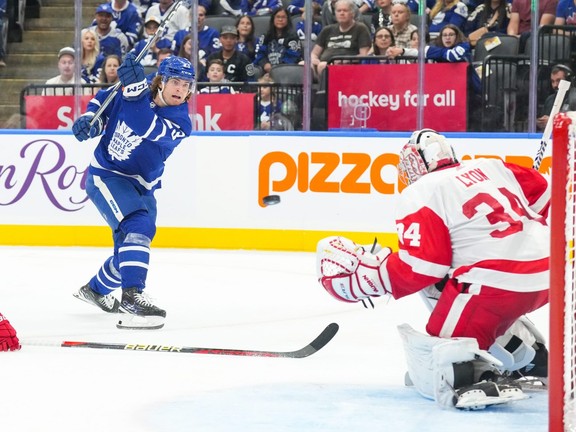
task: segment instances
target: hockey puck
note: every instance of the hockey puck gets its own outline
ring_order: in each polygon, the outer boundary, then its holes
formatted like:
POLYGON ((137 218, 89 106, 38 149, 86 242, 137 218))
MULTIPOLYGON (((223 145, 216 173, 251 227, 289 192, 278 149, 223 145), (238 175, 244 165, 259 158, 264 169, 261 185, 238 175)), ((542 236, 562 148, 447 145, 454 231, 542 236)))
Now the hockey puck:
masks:
POLYGON ((274 205, 280 203, 280 196, 278 195, 270 195, 263 197, 262 201, 265 206, 274 205))

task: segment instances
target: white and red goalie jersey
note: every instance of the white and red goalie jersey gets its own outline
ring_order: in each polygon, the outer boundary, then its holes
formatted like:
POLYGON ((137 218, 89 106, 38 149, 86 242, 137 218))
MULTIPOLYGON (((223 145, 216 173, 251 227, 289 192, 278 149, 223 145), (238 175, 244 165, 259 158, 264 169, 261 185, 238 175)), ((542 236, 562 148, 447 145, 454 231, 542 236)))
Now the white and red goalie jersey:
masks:
POLYGON ((527 292, 546 290, 549 286, 549 230, 546 219, 549 206, 550 192, 548 181, 535 170, 521 167, 498 160, 482 158, 468 161, 429 173, 405 189, 400 198, 396 217, 399 242, 399 252, 392 254, 385 263, 394 299, 400 298, 418 291, 441 280, 446 274, 462 283, 479 284, 512 291, 527 292))

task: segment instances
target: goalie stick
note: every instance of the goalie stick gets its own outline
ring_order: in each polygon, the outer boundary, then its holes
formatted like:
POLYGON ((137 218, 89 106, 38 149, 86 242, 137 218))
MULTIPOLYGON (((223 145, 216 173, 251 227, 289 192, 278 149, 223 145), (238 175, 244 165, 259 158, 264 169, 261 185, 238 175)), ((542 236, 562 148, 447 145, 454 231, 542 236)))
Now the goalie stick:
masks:
POLYGON ((339 330, 339 326, 335 323, 331 323, 311 342, 304 347, 294 351, 275 351, 222 348, 211 348, 179 346, 155 344, 119 343, 86 342, 78 341, 64 341, 60 343, 40 342, 23 342, 23 345, 38 346, 52 346, 68 348, 83 348, 104 349, 132 351, 161 352, 199 354, 263 357, 292 358, 305 358, 317 352, 330 342, 339 330))
POLYGON ((566 94, 570 88, 571 85, 569 81, 561 80, 559 84, 558 91, 555 97, 553 105, 546 125, 543 134, 537 154, 534 161, 533 168, 538 170, 543 159, 546 148, 551 135, 554 117, 558 114, 566 94))

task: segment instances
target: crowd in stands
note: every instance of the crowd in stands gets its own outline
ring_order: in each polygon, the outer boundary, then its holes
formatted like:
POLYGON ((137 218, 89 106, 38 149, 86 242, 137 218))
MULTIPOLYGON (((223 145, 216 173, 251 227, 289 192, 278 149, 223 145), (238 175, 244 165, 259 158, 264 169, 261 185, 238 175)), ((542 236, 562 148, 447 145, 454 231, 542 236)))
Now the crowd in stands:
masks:
MULTIPOLYGON (((333 56, 373 56, 374 60, 363 59, 360 63, 385 63, 397 58, 416 57, 424 45, 423 58, 439 62, 471 62, 476 43, 485 34, 514 35, 520 39, 519 53, 523 52, 531 27, 531 1, 524 0, 427 0, 423 7, 426 17, 425 43, 421 45, 417 18, 420 5, 418 0, 317 0, 312 3, 311 65, 315 83, 321 82, 323 72, 333 56)), ((257 82, 261 78, 270 83, 270 72, 277 64, 304 64, 305 18, 304 0, 199 0, 195 9, 190 1, 184 1, 142 61, 144 66, 157 67, 159 55, 178 55, 190 58, 197 67, 198 81, 222 84, 201 91, 234 93, 234 87, 227 86, 226 82, 257 82), (237 24, 214 28, 209 25, 211 16, 227 16, 235 18, 237 24), (269 17, 267 30, 257 33, 254 18, 269 17), (191 24, 194 13, 197 17, 197 28, 193 31, 191 24)), ((80 58, 82 62, 82 83, 115 83, 114 70, 128 51, 140 52, 155 34, 175 0, 111 0, 96 7, 92 25, 82 30, 80 58)), ((539 5, 539 25, 576 24, 576 7, 573 0, 540 0, 539 5)), ((480 93, 480 76, 469 68, 468 84, 474 92, 480 93)), ((74 77, 64 73, 62 64, 60 82, 73 82, 74 77)), ((59 66, 66 61, 61 50, 59 54, 59 66)))

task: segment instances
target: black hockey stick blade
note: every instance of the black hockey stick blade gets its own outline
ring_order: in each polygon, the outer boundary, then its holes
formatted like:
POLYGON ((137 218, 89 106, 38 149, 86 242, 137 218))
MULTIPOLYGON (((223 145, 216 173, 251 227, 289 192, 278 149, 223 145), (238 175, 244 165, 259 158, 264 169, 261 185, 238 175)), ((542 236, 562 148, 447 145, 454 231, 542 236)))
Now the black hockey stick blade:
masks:
POLYGON ((152 344, 134 344, 112 343, 90 342, 64 341, 58 346, 70 348, 83 348, 106 349, 157 352, 168 352, 198 354, 227 355, 238 356, 270 357, 291 358, 305 358, 317 352, 330 342, 339 330, 339 326, 335 323, 331 323, 310 343, 304 347, 295 351, 271 351, 219 348, 185 347, 168 345, 152 344))

